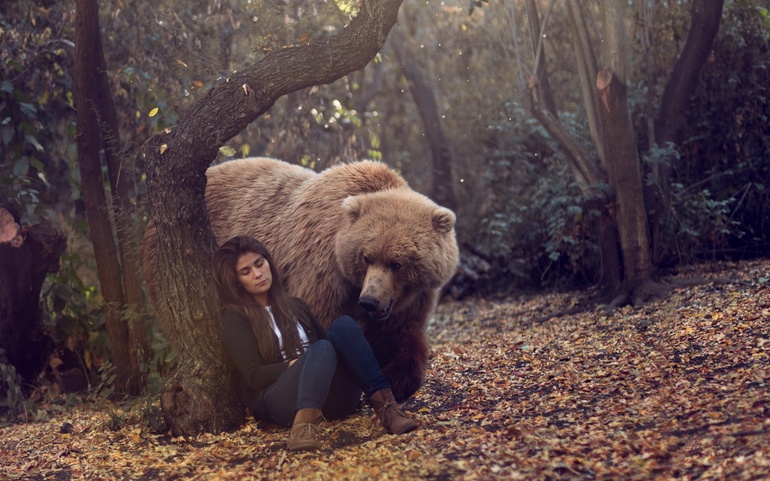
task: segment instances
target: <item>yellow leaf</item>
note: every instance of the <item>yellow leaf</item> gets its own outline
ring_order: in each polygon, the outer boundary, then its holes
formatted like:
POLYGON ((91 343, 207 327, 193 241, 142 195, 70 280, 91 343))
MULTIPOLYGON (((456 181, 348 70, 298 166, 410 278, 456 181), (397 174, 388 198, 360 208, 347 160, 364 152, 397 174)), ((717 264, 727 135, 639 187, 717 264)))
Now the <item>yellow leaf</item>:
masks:
POLYGON ((167 144, 162 144, 160 147, 160 153, 161 155, 166 151, 168 147, 167 144))
POLYGON ((158 113, 159 109, 157 106, 150 111, 148 115, 149 117, 153 117, 158 113))
POLYGON ((426 413, 430 412, 430 409, 426 407, 423 407, 419 409, 418 412, 422 413, 426 413))
POLYGON ((230 146, 225 145, 219 148, 220 152, 227 157, 231 157, 235 155, 236 153, 235 149, 234 149, 230 146))
POLYGON ((186 68, 188 67, 188 65, 180 59, 177 60, 177 61, 179 65, 180 65, 186 68))

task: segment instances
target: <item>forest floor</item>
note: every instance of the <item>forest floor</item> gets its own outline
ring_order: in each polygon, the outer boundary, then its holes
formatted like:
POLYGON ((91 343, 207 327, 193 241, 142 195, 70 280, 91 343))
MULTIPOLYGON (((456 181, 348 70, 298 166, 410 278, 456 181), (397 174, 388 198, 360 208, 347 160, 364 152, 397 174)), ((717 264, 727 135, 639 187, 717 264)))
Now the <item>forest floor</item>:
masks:
POLYGON ((153 431, 146 407, 85 402, 48 420, 0 427, 0 479, 63 480, 195 479, 204 480, 278 479, 505 480, 659 479, 722 480, 770 479, 770 260, 739 263, 703 264, 682 270, 677 277, 732 278, 729 283, 711 283, 674 290, 668 298, 641 308, 623 307, 607 315, 600 305, 569 315, 559 315, 586 301, 590 293, 582 292, 442 303, 429 327, 433 355, 425 385, 404 407, 422 424, 418 430, 400 437, 386 434, 367 407, 348 419, 326 424, 320 452, 291 453, 284 449, 289 431, 278 427, 258 428, 252 420, 235 432, 184 439, 153 431))

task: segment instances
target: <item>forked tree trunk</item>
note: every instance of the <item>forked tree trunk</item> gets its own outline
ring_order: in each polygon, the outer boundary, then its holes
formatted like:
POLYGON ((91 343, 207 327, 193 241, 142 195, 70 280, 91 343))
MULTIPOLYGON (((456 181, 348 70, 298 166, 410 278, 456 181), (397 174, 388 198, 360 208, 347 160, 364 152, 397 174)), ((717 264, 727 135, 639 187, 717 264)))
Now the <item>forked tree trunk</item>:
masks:
MULTIPOLYGON (((619 249, 614 200, 603 195, 598 185, 608 182, 607 175, 598 159, 590 154, 586 148, 576 139, 558 119, 549 85, 547 72, 544 66, 546 59, 542 42, 544 32, 534 0, 528 0, 526 6, 531 31, 536 38, 532 42, 536 63, 533 68, 533 73, 528 83, 532 113, 541 124, 558 142, 579 187, 586 198, 591 199, 600 215, 594 223, 600 248, 601 262, 598 267, 602 292, 611 297, 622 286, 622 262, 619 249)), ((579 68, 582 78, 588 78, 590 70, 596 66, 592 54, 587 55, 576 47, 579 68)), ((589 89, 583 89, 587 106, 595 104, 594 93, 589 89)), ((573 26, 576 30, 579 25, 583 25, 582 19, 573 19, 573 26)), ((553 1, 548 9, 553 8, 553 1)))
POLYGON ((599 71, 598 82, 601 86, 605 108, 602 112, 605 128, 610 183, 615 194, 617 209, 616 219, 623 261, 624 279, 630 291, 651 277, 651 261, 646 212, 644 206, 640 165, 627 98, 627 85, 607 68, 599 71))
POLYGON ((360 11, 340 33, 327 41, 275 51, 257 63, 241 69, 229 78, 216 82, 203 99, 184 115, 175 129, 155 135, 139 151, 147 166, 147 195, 150 205, 150 214, 157 237, 157 288, 163 295, 168 306, 161 321, 176 339, 179 351, 179 365, 163 388, 162 407, 167 424, 175 435, 194 435, 204 431, 217 432, 242 423, 244 411, 235 391, 235 373, 220 338, 218 317, 210 305, 207 286, 210 275, 210 262, 215 244, 205 206, 206 170, 216 157, 218 148, 266 111, 282 96, 310 86, 329 83, 368 64, 381 48, 391 28, 395 24, 401 0, 386 0, 377 2, 361 1, 360 11))
MULTIPOLYGON (((638 304, 667 290, 652 281, 653 262, 644 200, 641 168, 627 97, 626 73, 629 63, 626 42, 627 3, 614 0, 604 0, 602 4, 604 59, 606 67, 599 71, 581 4, 578 0, 567 0, 566 4, 573 35, 573 43, 589 126, 601 165, 597 164, 549 111, 543 107, 541 78, 545 73, 534 75, 529 85, 534 114, 548 131, 561 143, 566 152, 572 170, 581 188, 596 188, 606 170, 615 198, 598 223, 602 253, 604 280, 618 295, 609 307, 630 301, 638 304)), ((672 74, 663 103, 660 118, 670 119, 683 109, 681 95, 687 94, 687 99, 716 32, 723 1, 693 0, 692 49, 685 48, 672 74), (684 58, 692 54, 694 59, 684 58)), ((665 122, 657 122, 655 135, 658 140, 666 139, 665 122)), ((529 17, 537 15, 535 2, 527 1, 529 17)), ((541 35, 545 28, 544 24, 535 34, 541 35)), ((537 64, 534 72, 543 72, 537 64)))

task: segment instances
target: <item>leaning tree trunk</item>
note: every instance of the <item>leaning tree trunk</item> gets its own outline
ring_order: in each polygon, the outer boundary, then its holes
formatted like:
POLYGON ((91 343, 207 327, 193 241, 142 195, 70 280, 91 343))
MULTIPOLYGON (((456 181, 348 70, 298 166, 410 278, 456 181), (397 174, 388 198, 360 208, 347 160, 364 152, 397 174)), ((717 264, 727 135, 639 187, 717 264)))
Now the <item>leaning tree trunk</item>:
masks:
POLYGON ((230 77, 215 83, 205 97, 183 116, 175 129, 158 134, 146 142, 140 152, 147 164, 147 195, 151 209, 150 215, 157 236, 158 286, 167 300, 169 320, 179 349, 179 365, 162 390, 162 407, 167 424, 175 435, 192 435, 205 431, 214 432, 229 428, 242 422, 244 411, 238 400, 233 381, 235 374, 220 338, 217 315, 208 301, 207 283, 210 276, 210 260, 215 244, 205 206, 206 170, 216 157, 218 148, 266 111, 282 96, 310 86, 329 83, 368 64, 381 48, 391 28, 395 24, 401 0, 389 0, 377 2, 361 2, 361 10, 341 32, 326 42, 303 45, 273 52, 257 63, 241 69, 230 77))
POLYGON ((438 203, 452 210, 456 210, 457 205, 452 174, 452 148, 442 126, 438 100, 434 89, 426 78, 424 72, 417 63, 415 52, 411 51, 405 41, 401 32, 397 30, 391 34, 391 44, 406 77, 413 98, 421 117, 427 138, 431 148, 433 167, 433 180, 431 197, 438 203))

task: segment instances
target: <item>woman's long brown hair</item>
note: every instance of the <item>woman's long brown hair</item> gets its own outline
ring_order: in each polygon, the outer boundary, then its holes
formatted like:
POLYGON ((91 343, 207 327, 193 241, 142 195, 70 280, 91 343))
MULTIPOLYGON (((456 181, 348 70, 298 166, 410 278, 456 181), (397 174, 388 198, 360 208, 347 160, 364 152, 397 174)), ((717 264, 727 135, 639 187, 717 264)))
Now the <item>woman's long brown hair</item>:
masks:
POLYGON ((214 300, 220 311, 231 308, 241 312, 249 321, 256 339, 262 361, 266 363, 277 362, 281 360, 275 335, 271 327, 267 310, 250 295, 241 285, 237 277, 236 267, 239 256, 249 253, 255 253, 262 256, 268 261, 272 275, 272 284, 268 294, 268 300, 277 325, 281 332, 285 351, 290 359, 297 356, 304 351, 297 330, 298 311, 293 301, 284 290, 280 277, 279 269, 269 252, 260 242, 250 236, 237 236, 227 241, 218 248, 213 257, 211 286, 214 300))

